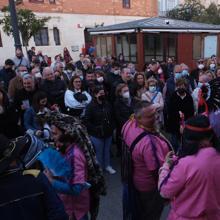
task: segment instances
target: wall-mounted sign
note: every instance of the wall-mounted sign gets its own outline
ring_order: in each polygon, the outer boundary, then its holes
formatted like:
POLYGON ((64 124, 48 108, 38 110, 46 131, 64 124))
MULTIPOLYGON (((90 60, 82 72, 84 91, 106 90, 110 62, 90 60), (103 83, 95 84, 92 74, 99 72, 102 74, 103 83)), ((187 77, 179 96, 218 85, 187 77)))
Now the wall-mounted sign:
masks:
POLYGON ((72 53, 73 52, 78 52, 79 50, 79 46, 77 45, 73 45, 75 46, 71 46, 72 53))

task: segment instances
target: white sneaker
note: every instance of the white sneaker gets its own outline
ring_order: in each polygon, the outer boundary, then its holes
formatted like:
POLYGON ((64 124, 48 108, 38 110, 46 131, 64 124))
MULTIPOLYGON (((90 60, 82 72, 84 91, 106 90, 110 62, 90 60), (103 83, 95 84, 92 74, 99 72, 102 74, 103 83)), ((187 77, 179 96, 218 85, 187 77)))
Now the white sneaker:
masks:
POLYGON ((111 166, 107 166, 105 170, 110 174, 115 174, 116 173, 116 169, 115 171, 111 166))

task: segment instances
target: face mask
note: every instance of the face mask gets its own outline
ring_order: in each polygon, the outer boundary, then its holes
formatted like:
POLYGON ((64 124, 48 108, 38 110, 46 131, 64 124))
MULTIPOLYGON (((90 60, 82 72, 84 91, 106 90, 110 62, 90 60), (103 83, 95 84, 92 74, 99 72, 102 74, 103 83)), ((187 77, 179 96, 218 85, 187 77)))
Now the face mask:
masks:
POLYGON ((128 90, 126 93, 125 91, 122 95, 123 98, 128 99, 130 98, 130 94, 128 90))
POLYGON ((164 71, 160 68, 158 71, 158 74, 162 74, 163 72, 164 71))
POLYGON ((67 70, 67 73, 72 73, 72 70, 67 70))
POLYGON ((114 73, 115 75, 119 75, 120 74, 120 70, 115 70, 114 73))
POLYGON ((102 83, 104 80, 104 78, 102 77, 98 77, 97 80, 98 82, 102 83))
POLYGON ((22 71, 21 73, 20 71, 20 75, 22 78, 27 74, 29 73, 26 71, 22 71))
POLYGON ((149 91, 152 93, 156 92, 157 89, 156 86, 149 86, 149 91))
POLYGON ((198 67, 199 69, 203 69, 204 68, 204 64, 199 64, 198 67))
POLYGON ((82 81, 84 79, 83 75, 81 75, 79 76, 82 81))
POLYGON ((186 90, 183 88, 178 88, 177 91, 181 97, 182 96, 186 93, 186 90))
POLYGON ((35 73, 35 77, 38 78, 42 78, 42 76, 40 72, 36 72, 38 73, 35 73))
POLYGON ((182 73, 175 73, 175 78, 176 80, 181 78, 182 77, 182 73))
POLYGON ((105 95, 102 95, 97 98, 102 102, 105 101, 105 95))
POLYGON ((204 86, 209 87, 209 83, 204 83, 198 82, 198 87, 200 88, 204 86))
POLYGON ((182 76, 188 76, 189 74, 188 70, 183 70, 182 72, 182 76))
POLYGON ((215 69, 216 64, 215 66, 215 64, 210 64, 210 68, 211 70, 215 69))

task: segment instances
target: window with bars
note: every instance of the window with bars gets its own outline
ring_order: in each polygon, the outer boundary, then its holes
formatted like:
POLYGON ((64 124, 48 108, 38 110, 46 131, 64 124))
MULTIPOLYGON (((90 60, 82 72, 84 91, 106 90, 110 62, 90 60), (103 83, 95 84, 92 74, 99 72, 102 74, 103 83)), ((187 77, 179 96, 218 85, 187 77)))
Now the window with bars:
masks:
POLYGON ((124 8, 130 8, 131 7, 130 0, 122 0, 123 9, 124 8))
POLYGON ((60 40, 60 38, 59 29, 56 27, 53 28, 53 33, 54 37, 55 45, 61 45, 60 40))
POLYGON ((176 58, 177 56, 177 48, 176 50, 177 44, 177 35, 175 34, 145 34, 144 37, 144 46, 145 62, 149 62, 153 59, 157 60, 158 61, 162 61, 166 60, 167 57, 172 57, 176 58))
POLYGON ((46 28, 42 28, 34 37, 35 45, 38 46, 47 46, 49 45, 49 41, 48 28, 44 27, 46 28))
POLYGON ((116 38, 116 51, 117 57, 121 54, 123 54, 124 58, 126 62, 132 62, 136 63, 137 61, 137 40, 135 32, 134 34, 125 34, 117 35, 116 38))

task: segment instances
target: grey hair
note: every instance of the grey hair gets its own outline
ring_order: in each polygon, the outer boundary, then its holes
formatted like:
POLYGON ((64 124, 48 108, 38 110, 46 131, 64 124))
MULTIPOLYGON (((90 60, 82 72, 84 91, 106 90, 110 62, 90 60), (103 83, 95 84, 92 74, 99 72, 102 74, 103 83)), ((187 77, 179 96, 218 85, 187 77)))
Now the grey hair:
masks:
POLYGON ((147 101, 141 101, 137 103, 134 108, 134 113, 135 117, 139 117, 142 113, 143 111, 142 110, 147 107, 149 107, 153 104, 147 101))

